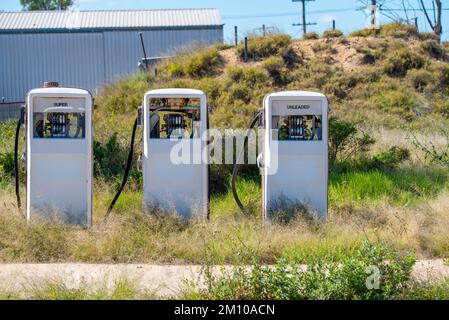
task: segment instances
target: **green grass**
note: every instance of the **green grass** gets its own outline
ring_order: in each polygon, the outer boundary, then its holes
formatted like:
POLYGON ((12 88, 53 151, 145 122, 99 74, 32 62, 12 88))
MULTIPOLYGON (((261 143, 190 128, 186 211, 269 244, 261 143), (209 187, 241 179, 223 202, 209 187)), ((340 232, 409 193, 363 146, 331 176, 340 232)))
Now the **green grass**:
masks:
MULTIPOLYGON (((237 190, 240 199, 248 211, 256 215, 257 212, 260 212, 261 206, 261 188, 259 179, 238 178, 236 182, 237 190)), ((211 200, 211 214, 218 217, 220 216, 232 214, 237 215, 241 214, 240 210, 237 205, 230 189, 226 194, 213 196, 211 200)))
POLYGON ((448 182, 449 174, 447 170, 422 170, 401 169, 388 172, 383 172, 378 170, 366 171, 355 171, 344 173, 331 173, 329 187, 329 200, 331 206, 347 203, 355 203, 360 206, 382 203, 388 203, 400 206, 415 204, 419 202, 425 201, 434 197, 445 188, 449 186, 448 182))
POLYGON ((150 293, 139 291, 134 283, 125 279, 122 279, 113 284, 112 288, 108 288, 105 286, 101 286, 97 288, 88 287, 87 285, 83 284, 78 288, 69 288, 64 284, 54 281, 38 285, 33 285, 25 289, 22 293, 14 292, 9 292, 6 290, 0 290, 0 300, 118 300, 155 299, 157 297, 150 293))
POLYGON ((449 300, 449 279, 446 280, 439 283, 432 283, 428 284, 424 283, 416 284, 409 290, 403 294, 403 299, 414 300, 449 300))

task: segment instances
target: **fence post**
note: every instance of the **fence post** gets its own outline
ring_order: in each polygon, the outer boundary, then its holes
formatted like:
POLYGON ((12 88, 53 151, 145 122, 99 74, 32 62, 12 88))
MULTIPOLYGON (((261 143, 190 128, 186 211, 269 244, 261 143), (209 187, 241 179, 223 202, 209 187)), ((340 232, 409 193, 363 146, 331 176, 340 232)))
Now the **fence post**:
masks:
POLYGON ((265 24, 263 24, 262 29, 263 33, 263 37, 267 36, 266 35, 266 28, 265 24))
POLYGON ((235 26, 234 29, 235 35, 234 33, 235 41, 235 46, 238 46, 238 26, 235 26))
POLYGON ((333 20, 332 23, 332 28, 334 32, 336 29, 336 20, 333 20))
POLYGON ((248 37, 245 37, 244 40, 244 62, 247 62, 248 60, 248 37))

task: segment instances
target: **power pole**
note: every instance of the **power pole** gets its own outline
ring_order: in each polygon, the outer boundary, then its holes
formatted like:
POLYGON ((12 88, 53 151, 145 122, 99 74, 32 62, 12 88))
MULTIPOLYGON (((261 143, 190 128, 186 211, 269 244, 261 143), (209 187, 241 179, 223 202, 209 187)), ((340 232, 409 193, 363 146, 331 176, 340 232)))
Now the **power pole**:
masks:
POLYGON ((375 28, 377 23, 376 18, 377 12, 377 0, 371 0, 371 27, 375 28))
POLYGON ((295 26, 302 26, 303 28, 303 33, 306 34, 307 32, 307 26, 313 25, 317 25, 317 23, 308 23, 306 19, 306 4, 307 2, 316 1, 314 0, 292 0, 292 2, 301 2, 302 4, 302 23, 296 23, 292 25, 295 26))
POLYGON ((238 46, 238 26, 234 26, 234 36, 235 46, 238 46))

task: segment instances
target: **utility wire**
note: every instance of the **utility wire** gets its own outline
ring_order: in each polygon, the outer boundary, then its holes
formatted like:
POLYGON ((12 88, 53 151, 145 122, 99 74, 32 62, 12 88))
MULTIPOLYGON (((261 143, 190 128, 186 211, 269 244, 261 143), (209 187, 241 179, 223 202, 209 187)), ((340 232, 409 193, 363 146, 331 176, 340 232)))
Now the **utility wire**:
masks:
MULTIPOLYGON (((264 14, 244 15, 224 15, 223 18, 225 20, 246 19, 251 18, 259 18, 276 17, 293 16, 297 16, 297 13, 288 12, 285 12, 281 13, 264 14)), ((312 10, 306 12, 309 14, 332 13, 335 12, 346 12, 356 10, 353 8, 341 8, 343 9, 328 10, 330 9, 324 10, 312 10)))

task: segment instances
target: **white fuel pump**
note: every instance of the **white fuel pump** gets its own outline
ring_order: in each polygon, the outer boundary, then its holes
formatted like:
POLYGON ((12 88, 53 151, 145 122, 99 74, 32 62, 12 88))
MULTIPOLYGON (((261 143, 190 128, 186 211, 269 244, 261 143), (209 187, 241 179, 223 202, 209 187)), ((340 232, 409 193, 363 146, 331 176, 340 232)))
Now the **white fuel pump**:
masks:
POLYGON ((263 214, 265 219, 271 219, 271 213, 283 199, 302 204, 316 212, 320 217, 325 218, 327 214, 328 200, 328 113, 329 107, 327 98, 323 94, 311 92, 297 91, 275 93, 267 95, 264 100, 264 119, 265 129, 262 155, 258 157, 260 165, 263 169, 263 214))
POLYGON ((175 212, 184 218, 191 218, 196 216, 208 217, 209 211, 209 165, 202 158, 202 153, 207 147, 208 112, 207 97, 202 91, 190 89, 161 89, 147 92, 144 97, 143 116, 143 177, 144 203, 146 208, 158 207, 168 212, 175 212), (182 157, 177 153, 182 149, 182 157))
POLYGON ((27 99, 26 123, 27 127, 26 141, 27 183, 27 219, 30 220, 38 216, 49 218, 56 217, 68 223, 86 226, 91 226, 92 196, 92 114, 93 100, 91 94, 86 90, 67 88, 59 88, 57 83, 46 83, 43 88, 33 90, 29 92, 27 99))

